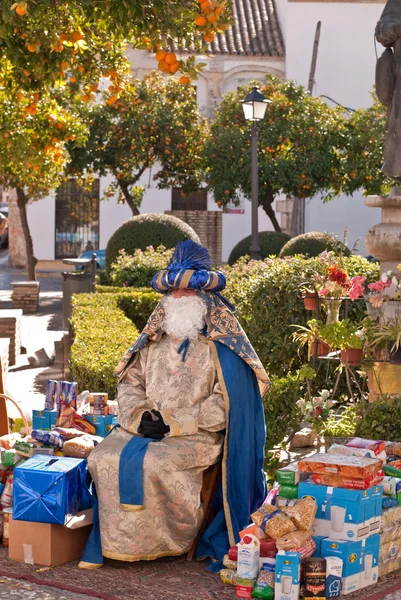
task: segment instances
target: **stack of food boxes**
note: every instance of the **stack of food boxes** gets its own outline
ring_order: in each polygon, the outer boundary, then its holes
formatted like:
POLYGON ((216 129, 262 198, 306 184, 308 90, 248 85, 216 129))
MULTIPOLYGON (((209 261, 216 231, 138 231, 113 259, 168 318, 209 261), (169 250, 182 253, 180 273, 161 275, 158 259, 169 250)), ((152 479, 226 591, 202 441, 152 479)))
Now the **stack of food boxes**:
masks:
MULTIPOLYGON (((341 593, 345 595, 373 584, 377 584, 380 546, 380 532, 382 509, 383 475, 383 463, 386 459, 384 451, 385 443, 356 438, 343 446, 336 445, 328 450, 327 454, 319 453, 298 462, 297 468, 300 473, 309 475, 310 479, 298 482, 298 498, 313 497, 317 503, 317 511, 313 526, 314 539, 317 546, 315 556, 326 559, 326 569, 333 557, 342 560, 342 588, 341 593)), ((325 597, 333 597, 328 590, 325 597)))

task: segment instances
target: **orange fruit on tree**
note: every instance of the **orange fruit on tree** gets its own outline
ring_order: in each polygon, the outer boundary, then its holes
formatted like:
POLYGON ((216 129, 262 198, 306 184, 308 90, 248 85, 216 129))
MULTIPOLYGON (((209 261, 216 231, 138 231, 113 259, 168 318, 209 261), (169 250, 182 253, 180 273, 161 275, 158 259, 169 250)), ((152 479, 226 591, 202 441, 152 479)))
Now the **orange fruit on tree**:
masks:
POLYGON ((59 42, 55 44, 54 49, 55 51, 59 53, 63 51, 64 49, 63 43, 59 42))
POLYGON ((93 84, 90 87, 90 88, 92 92, 96 92, 98 88, 98 84, 97 82, 93 84))
POLYGON ((77 79, 76 77, 72 75, 70 78, 70 82, 73 83, 74 83, 78 80, 77 79))
POLYGON ((75 42, 80 41, 78 40, 83 39, 83 36, 81 32, 79 31, 74 31, 73 33, 72 31, 71 38, 73 42, 75 42))
POLYGON ((217 21, 217 17, 215 13, 211 13, 207 18, 207 20, 211 23, 215 23, 217 21))
POLYGON ((159 62, 165 59, 167 53, 165 50, 161 49, 158 49, 155 55, 158 62, 159 62))
POLYGON ((40 43, 38 42, 31 42, 27 47, 28 51, 33 53, 38 51, 40 47, 40 43))
POLYGON ((205 0, 200 3, 201 10, 206 12, 212 8, 212 5, 210 1, 209 0, 205 0))
POLYGON ((177 62, 177 59, 175 53, 169 53, 165 55, 164 61, 169 65, 171 65, 177 62))
POLYGON ((222 14, 225 10, 225 7, 223 6, 219 6, 215 8, 215 13, 218 15, 222 14))
POLYGON ((196 25, 201 26, 199 27, 206 25, 207 22, 205 16, 201 15, 199 15, 195 20, 196 25))
POLYGON ((88 102, 90 100, 90 96, 86 94, 82 96, 82 99, 84 102, 88 102))
POLYGON ((169 66, 167 62, 163 60, 158 62, 158 68, 163 72, 169 72, 169 66))
POLYGON ((81 64, 78 68, 78 70, 81 74, 82 73, 85 71, 85 67, 82 65, 81 64))
POLYGON ((212 42, 215 38, 215 34, 214 32, 210 32, 204 35, 204 40, 207 44, 208 43, 212 42))
POLYGON ((22 3, 18 3, 15 9, 16 13, 20 16, 24 16, 27 12, 27 6, 26 2, 20 2, 22 3))
POLYGON ((107 104, 110 105, 114 104, 117 100, 118 99, 117 96, 112 96, 107 100, 107 104))
POLYGON ((69 67, 69 63, 67 61, 63 61, 61 64, 61 68, 64 70, 65 70, 69 67))
POLYGON ((170 64, 169 68, 169 72, 173 74, 177 72, 178 71, 180 67, 180 63, 177 61, 174 63, 170 64))
POLYGON ((40 99, 40 94, 37 92, 33 94, 34 99, 37 101, 40 99))
POLYGON ((183 85, 188 85, 190 82, 190 80, 188 76, 184 75, 180 77, 179 82, 183 85))

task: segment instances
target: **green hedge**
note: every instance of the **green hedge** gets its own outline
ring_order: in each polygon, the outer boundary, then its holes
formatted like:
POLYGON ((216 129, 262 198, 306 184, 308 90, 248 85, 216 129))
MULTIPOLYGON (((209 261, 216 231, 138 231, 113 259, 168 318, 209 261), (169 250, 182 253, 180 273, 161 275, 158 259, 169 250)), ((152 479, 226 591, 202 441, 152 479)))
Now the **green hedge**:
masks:
POLYGON ((173 253, 173 249, 167 249, 162 245, 156 248, 149 246, 144 252, 140 249, 136 249, 133 255, 128 254, 124 251, 121 251, 115 262, 111 265, 110 283, 115 286, 124 286, 135 287, 148 286, 156 273, 167 268, 173 253))
POLYGON ((390 397, 382 400, 370 403, 362 419, 357 428, 356 435, 370 439, 379 440, 397 441, 401 440, 401 421, 400 417, 401 411, 401 397, 390 397))
POLYGON ((332 235, 325 232, 306 232, 308 233, 301 234, 291 239, 284 245, 279 254, 280 258, 297 255, 306 255, 310 257, 316 257, 324 251, 332 251, 338 255, 350 256, 351 252, 345 244, 332 235))
MULTIPOLYGON (((277 256, 285 244, 291 239, 289 235, 282 232, 270 231, 259 232, 259 245, 261 249, 261 257, 266 258, 270 256, 277 256)), ((240 258, 249 254, 251 242, 251 234, 237 243, 232 249, 228 259, 228 264, 232 266, 240 258)))
POLYGON ((121 358, 139 334, 138 329, 118 305, 119 295, 103 294, 78 294, 72 297, 73 311, 71 321, 73 332, 73 342, 70 353, 70 369, 73 380, 77 381, 79 390, 85 390, 107 392, 110 398, 114 398, 116 382, 113 371, 121 358))
MULTIPOLYGON (((299 287, 302 282, 310 281, 314 272, 323 273, 325 268, 319 258, 308 258, 297 256, 289 259, 276 259, 247 263, 245 259, 241 259, 232 267, 226 267, 227 287, 224 293, 236 307, 236 315, 247 333, 261 360, 271 373, 283 377, 289 370, 298 368, 302 361, 297 352, 297 345, 291 340, 292 324, 305 325, 312 314, 304 309, 299 287)), ((367 276, 369 282, 379 277, 379 265, 370 262, 360 256, 341 257, 341 264, 348 272, 350 276, 359 275, 367 276)), ((362 318, 364 311, 364 301, 351 302, 349 317, 353 320, 362 318)))

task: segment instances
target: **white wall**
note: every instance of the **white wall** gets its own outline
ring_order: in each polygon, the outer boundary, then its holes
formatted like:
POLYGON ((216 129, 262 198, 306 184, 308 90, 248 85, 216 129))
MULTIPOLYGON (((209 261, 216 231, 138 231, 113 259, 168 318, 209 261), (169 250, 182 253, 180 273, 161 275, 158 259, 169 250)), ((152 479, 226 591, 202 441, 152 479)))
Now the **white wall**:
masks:
POLYGON ((55 256, 55 200, 54 196, 49 196, 41 200, 33 202, 27 206, 27 216, 33 243, 33 248, 35 257, 40 260, 54 260, 55 256))
MULTIPOLYGON (((286 67, 286 79, 293 79, 307 87, 316 25, 321 20, 321 31, 313 95, 327 95, 344 106, 355 109, 371 105, 370 93, 374 84, 376 58, 374 44, 374 30, 385 3, 343 2, 287 2, 286 11, 282 5, 285 0, 279 0, 280 11, 285 17, 286 67)), ((343 239, 344 229, 348 227, 348 242, 351 247, 355 240, 359 239, 359 252, 365 255, 364 237, 368 229, 380 221, 380 210, 365 207, 362 193, 356 193, 352 198, 343 196, 325 204, 317 197, 308 201, 306 212, 306 230, 328 231, 343 239)), ((378 55, 385 49, 378 45, 378 55)))

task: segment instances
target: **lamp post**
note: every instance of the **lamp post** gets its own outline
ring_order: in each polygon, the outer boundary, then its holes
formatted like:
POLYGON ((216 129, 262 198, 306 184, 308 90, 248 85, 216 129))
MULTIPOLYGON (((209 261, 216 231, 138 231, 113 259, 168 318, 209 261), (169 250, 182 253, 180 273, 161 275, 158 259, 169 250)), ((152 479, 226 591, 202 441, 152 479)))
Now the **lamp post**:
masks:
POLYGON ((251 238, 250 255, 251 259, 257 260, 261 259, 259 242, 258 223, 258 210, 259 202, 258 179, 258 122, 264 119, 268 101, 256 86, 251 91, 242 102, 245 119, 252 123, 251 136, 252 143, 251 146, 251 193, 252 215, 251 238))

